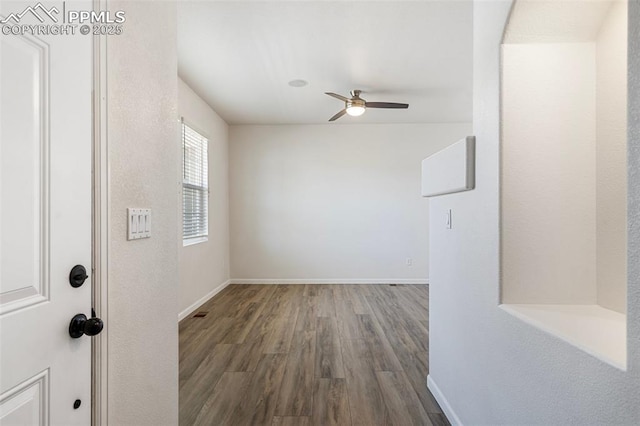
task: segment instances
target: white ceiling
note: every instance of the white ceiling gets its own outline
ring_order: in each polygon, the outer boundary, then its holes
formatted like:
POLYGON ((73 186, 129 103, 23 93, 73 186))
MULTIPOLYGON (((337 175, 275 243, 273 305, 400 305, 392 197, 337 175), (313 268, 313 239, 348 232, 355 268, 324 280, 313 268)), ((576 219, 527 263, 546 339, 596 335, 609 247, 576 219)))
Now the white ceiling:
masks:
POLYGON ((370 109, 361 117, 345 116, 335 123, 395 123, 470 122, 472 111, 472 2, 456 0, 430 1, 265 1, 257 2, 235 1, 187 1, 178 3, 178 40, 179 74, 228 124, 293 124, 324 123, 345 105, 323 93, 329 91, 345 95, 352 89, 361 89, 365 100, 410 103, 409 110, 370 109), (287 84, 296 78, 310 82, 306 87, 294 88, 287 84))

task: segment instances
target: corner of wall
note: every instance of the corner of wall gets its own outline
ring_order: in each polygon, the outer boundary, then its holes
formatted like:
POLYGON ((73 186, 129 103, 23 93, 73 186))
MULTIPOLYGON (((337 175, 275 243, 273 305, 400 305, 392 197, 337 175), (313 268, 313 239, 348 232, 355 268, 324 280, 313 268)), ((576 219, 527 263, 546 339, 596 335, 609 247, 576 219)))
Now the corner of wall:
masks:
POLYGON ((113 0, 108 3, 109 10, 124 10, 127 18, 122 35, 107 37, 107 140, 109 174, 108 191, 109 252, 108 257, 108 323, 105 328, 108 339, 108 420, 114 424, 178 424, 178 325, 176 320, 178 288, 177 237, 178 231, 175 148, 177 104, 177 81, 176 2, 159 2, 151 7, 143 2, 113 0), (153 225, 151 239, 126 241, 126 207, 148 207, 152 209, 153 225), (136 327, 145 318, 153 318, 153 327, 136 327))

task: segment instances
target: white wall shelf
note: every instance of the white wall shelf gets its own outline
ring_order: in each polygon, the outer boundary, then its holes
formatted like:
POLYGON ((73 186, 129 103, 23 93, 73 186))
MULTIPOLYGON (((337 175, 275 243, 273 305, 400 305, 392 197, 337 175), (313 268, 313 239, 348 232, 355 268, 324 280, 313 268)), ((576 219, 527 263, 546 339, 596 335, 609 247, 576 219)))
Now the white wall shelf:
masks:
POLYGON ((469 136, 433 154, 422 161, 422 197, 430 197, 454 193, 471 190, 475 188, 475 136, 469 136))
POLYGON ((501 308, 525 322, 565 341, 589 354, 622 370, 626 370, 627 366, 626 323, 626 315, 595 305, 515 304, 501 304, 501 308))

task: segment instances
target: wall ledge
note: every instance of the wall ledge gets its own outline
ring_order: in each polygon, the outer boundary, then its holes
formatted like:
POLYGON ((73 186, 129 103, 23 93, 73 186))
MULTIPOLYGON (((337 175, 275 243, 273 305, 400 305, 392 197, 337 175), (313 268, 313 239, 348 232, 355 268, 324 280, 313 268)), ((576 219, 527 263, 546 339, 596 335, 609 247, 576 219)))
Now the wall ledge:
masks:
POLYGON ((533 326, 551 335, 561 339, 602 361, 624 371, 627 369, 626 315, 597 305, 528 304, 502 304, 498 306, 508 313, 533 326))

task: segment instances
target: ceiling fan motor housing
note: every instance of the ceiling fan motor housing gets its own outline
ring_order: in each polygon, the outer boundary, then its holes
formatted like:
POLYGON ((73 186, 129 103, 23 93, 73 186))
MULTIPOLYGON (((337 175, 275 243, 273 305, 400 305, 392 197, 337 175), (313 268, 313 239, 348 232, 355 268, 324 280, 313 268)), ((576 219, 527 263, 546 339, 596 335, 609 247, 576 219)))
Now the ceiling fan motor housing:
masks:
POLYGON ((348 100, 345 102, 346 106, 346 108, 358 107, 365 108, 366 103, 365 102, 364 100, 358 98, 356 99, 352 99, 348 100))

